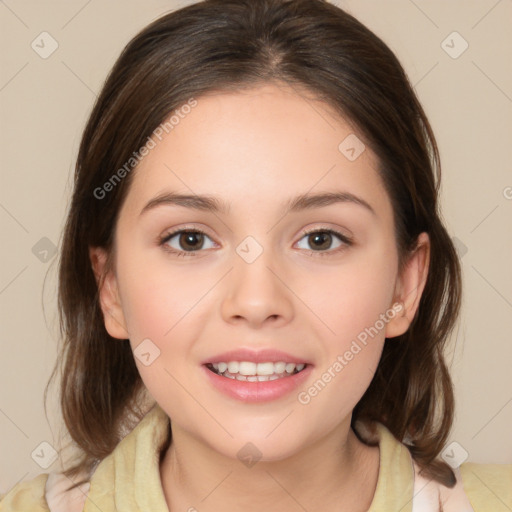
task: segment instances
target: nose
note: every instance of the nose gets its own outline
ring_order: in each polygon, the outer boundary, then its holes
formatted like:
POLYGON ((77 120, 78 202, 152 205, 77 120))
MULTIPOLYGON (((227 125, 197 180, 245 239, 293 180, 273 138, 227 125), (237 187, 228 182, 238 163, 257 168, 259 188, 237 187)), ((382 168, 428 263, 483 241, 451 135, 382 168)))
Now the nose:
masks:
POLYGON ((233 324, 241 324, 246 323, 249 328, 259 328, 267 324, 276 327, 284 326, 292 320, 294 312, 292 299, 293 293, 288 285, 285 273, 275 269, 275 260, 269 251, 264 251, 253 263, 248 263, 235 254, 233 271, 229 273, 221 305, 221 314, 225 322, 233 324))

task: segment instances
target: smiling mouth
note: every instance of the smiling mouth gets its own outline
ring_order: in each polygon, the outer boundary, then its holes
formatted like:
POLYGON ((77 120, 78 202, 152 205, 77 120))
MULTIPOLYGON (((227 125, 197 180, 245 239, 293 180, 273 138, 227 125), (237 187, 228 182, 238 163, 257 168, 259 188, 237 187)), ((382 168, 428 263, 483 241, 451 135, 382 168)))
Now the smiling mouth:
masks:
POLYGON ((282 362, 274 363, 270 362, 262 363, 243 362, 231 361, 232 362, 209 363, 205 366, 212 372, 220 376, 241 381, 256 382, 262 382, 286 378, 301 372, 308 366, 305 362, 299 364, 282 362))

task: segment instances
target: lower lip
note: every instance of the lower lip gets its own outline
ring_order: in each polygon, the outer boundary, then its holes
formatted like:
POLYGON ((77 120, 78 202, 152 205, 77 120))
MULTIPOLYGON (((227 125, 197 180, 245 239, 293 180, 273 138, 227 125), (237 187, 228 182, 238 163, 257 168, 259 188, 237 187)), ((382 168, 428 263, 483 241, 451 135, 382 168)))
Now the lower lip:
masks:
POLYGON ((308 364, 303 370, 298 373, 285 377, 269 381, 256 382, 242 381, 221 376, 208 369, 205 364, 201 367, 216 389, 231 397, 244 402, 263 402, 276 400, 289 394, 304 382, 310 374, 312 369, 312 365, 308 364))

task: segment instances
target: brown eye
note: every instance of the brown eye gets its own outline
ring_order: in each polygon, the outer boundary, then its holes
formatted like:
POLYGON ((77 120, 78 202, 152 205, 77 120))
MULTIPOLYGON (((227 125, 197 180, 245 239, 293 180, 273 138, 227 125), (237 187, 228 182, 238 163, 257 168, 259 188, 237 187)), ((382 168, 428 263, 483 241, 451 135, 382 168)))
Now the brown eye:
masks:
POLYGON ((204 241, 204 236, 202 233, 194 232, 182 232, 179 237, 179 243, 183 250, 196 250, 201 247, 204 241))
POLYGON ((161 240, 161 245, 164 245, 168 246, 169 250, 176 253, 187 253, 196 252, 202 249, 214 247, 214 244, 206 234, 198 230, 180 230, 166 236, 165 238, 161 240), (210 247, 205 247, 209 240, 210 244, 210 247))
POLYGON ((304 249, 321 254, 325 253, 327 254, 331 254, 343 249, 343 246, 348 246, 352 245, 351 239, 333 230, 323 229, 307 232, 302 235, 304 235, 298 243, 299 248, 304 249))
POLYGON ((308 241, 311 247, 315 249, 324 250, 329 249, 332 242, 332 234, 325 232, 318 232, 308 235, 308 241))

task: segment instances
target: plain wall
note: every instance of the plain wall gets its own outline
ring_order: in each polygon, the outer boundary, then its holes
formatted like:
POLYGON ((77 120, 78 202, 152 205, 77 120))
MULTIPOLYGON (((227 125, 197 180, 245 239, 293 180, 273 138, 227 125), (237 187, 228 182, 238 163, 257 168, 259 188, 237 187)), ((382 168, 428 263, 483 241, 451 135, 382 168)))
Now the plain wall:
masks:
MULTIPOLYGON (((64 1, 8 0, 0 3, 1 64, 0 87, 1 130, 0 219, 2 242, 0 273, 1 349, 0 360, 0 492, 4 492, 23 479, 31 479, 41 472, 58 471, 59 461, 44 470, 30 456, 43 440, 57 447, 60 420, 54 385, 50 394, 48 422, 43 409, 43 391, 55 361, 58 332, 56 308, 56 257, 52 252, 59 243, 71 191, 74 161, 84 124, 109 69, 129 39, 148 23, 168 11, 194 2, 96 0, 64 1), (34 40, 41 52, 51 49, 49 36, 38 36, 46 30, 58 44, 56 51, 44 60, 31 46, 34 40)), ((465 298, 460 323, 453 341, 455 348, 450 359, 457 400, 456 421, 448 444, 455 440, 468 453, 470 461, 486 463, 512 463, 512 267, 512 171, 512 29, 512 1, 428 0, 354 0, 337 2, 379 35, 400 58, 430 119, 439 144, 443 167, 442 200, 444 217, 450 236, 455 237, 462 259, 465 298), (467 41, 468 47, 459 57, 453 59, 467 41)))

